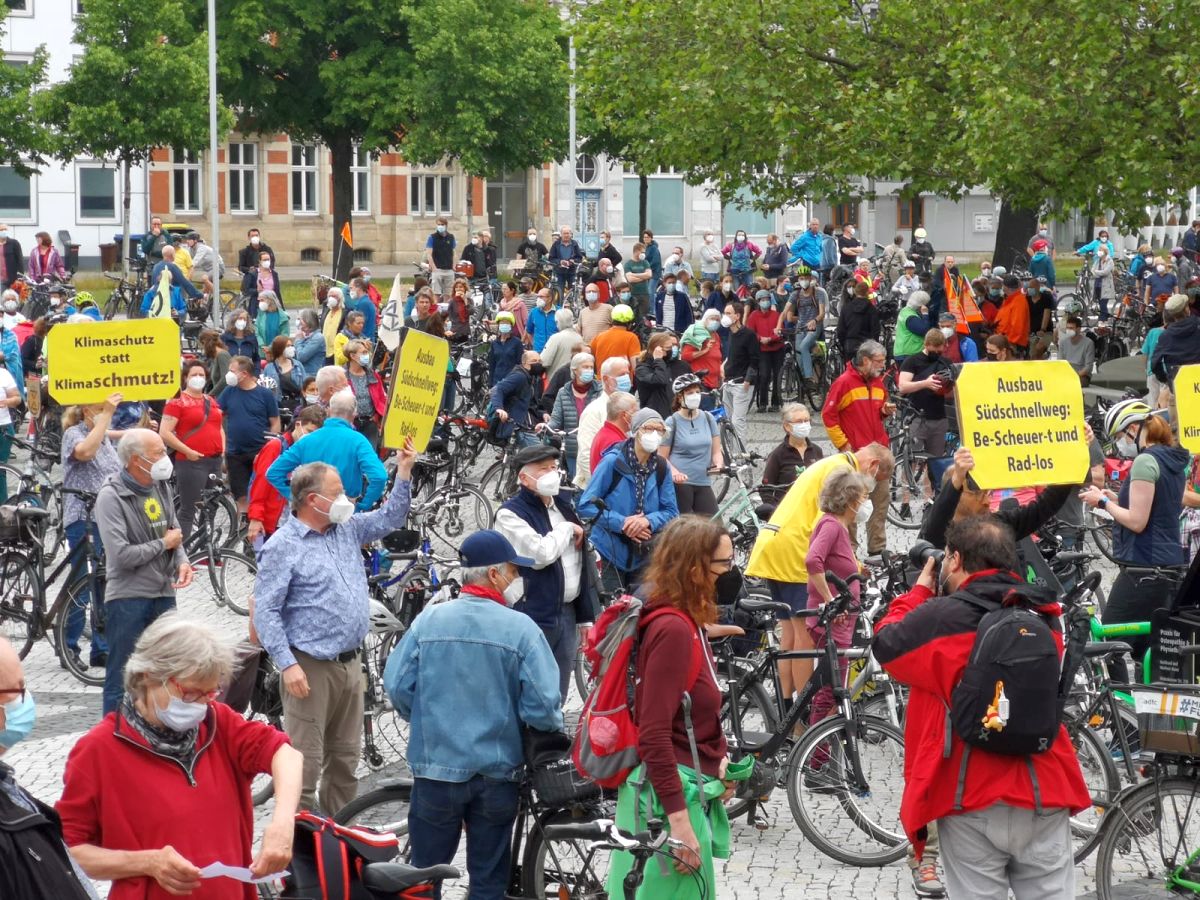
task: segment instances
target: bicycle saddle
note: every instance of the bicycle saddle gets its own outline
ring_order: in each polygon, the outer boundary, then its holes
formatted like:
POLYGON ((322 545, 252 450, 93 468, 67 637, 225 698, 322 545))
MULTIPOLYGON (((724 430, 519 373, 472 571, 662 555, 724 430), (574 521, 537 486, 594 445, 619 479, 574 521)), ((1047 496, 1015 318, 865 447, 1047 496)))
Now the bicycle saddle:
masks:
POLYGON ((755 514, 759 520, 765 522, 770 520, 777 508, 777 504, 763 503, 755 506, 755 514))
POLYGON ((788 604, 777 601, 765 599, 759 599, 751 597, 738 599, 737 606, 748 612, 774 612, 784 614, 791 616, 792 612, 791 608, 788 604))
POLYGON ((1104 657, 1119 653, 1131 653, 1133 649, 1126 643, 1117 641, 1089 642, 1084 645, 1084 654, 1086 658, 1104 657))
POLYGON ((400 863, 381 862, 366 865, 362 871, 361 879, 363 886, 370 891, 385 894, 403 891, 419 884, 459 878, 461 873, 452 865, 438 865, 426 868, 418 868, 400 863))

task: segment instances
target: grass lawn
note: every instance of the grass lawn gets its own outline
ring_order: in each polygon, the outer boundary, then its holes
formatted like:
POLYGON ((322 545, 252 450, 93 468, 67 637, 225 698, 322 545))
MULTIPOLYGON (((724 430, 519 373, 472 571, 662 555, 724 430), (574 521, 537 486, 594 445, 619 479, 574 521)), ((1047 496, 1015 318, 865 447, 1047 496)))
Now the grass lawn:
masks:
MULTIPOLYGON (((312 304, 312 285, 309 279, 282 281, 283 304, 289 309, 300 309, 312 304)), ((112 290, 115 283, 101 274, 93 272, 79 272, 72 281, 78 289, 91 292, 101 306, 112 290)), ((227 277, 223 283, 223 288, 236 290, 238 285, 227 277)))

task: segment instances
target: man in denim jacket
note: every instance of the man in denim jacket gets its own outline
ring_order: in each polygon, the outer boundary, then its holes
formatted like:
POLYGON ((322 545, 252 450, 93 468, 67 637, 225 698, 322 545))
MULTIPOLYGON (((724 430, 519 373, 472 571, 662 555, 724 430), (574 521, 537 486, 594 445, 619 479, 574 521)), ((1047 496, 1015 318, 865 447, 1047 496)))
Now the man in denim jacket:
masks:
POLYGON ((497 531, 484 530, 474 533, 461 544, 462 595, 449 603, 430 606, 418 616, 387 663, 384 676, 385 688, 398 714, 412 724, 406 757, 414 776, 409 815, 412 864, 421 868, 453 861, 464 825, 468 831, 467 858, 472 900, 502 900, 508 882, 512 828, 517 814, 523 757, 521 725, 548 732, 563 729, 558 667, 543 632, 532 619, 509 608, 524 596, 517 566, 532 567, 534 560, 518 556, 509 541, 497 531))

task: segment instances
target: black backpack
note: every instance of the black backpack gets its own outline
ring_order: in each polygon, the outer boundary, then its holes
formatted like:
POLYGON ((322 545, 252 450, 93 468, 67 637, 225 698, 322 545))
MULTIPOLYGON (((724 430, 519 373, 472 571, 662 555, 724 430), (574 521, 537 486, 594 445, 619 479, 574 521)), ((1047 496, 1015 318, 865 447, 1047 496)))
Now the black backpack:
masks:
POLYGON ((1006 755, 1031 755, 1049 750, 1059 731, 1060 656, 1049 617, 1032 608, 1038 602, 1017 590, 1009 591, 1001 604, 968 595, 962 599, 984 609, 963 677, 953 691, 948 714, 956 734, 970 747, 1006 755))

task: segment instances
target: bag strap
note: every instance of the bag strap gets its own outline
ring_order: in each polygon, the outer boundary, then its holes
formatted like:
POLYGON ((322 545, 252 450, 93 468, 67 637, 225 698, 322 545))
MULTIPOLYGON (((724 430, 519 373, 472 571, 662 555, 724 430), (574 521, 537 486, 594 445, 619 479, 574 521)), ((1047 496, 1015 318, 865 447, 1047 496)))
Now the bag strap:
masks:
POLYGON ((211 413, 211 398, 206 394, 203 399, 203 417, 200 423, 185 434, 178 437, 181 442, 193 436, 201 430, 208 421, 211 413))
MULTIPOLYGON (((639 621, 639 633, 652 621, 661 615, 674 614, 687 622, 690 628, 695 629, 695 622, 683 611, 671 606, 660 606, 648 611, 642 615, 639 621)), ((691 691, 698 680, 702 663, 703 650, 699 645, 699 633, 697 632, 692 643, 692 650, 685 691, 691 691)))

